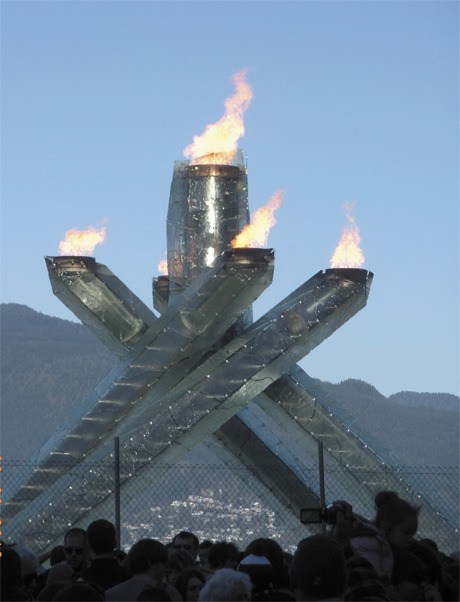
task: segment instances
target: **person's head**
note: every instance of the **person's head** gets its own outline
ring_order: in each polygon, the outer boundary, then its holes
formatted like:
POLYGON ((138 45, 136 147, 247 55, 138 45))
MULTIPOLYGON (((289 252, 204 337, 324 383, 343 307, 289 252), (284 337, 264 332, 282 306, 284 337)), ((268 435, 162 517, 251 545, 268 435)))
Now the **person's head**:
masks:
POLYGON ((160 581, 164 577, 165 567, 168 557, 167 548, 160 542, 153 539, 142 539, 135 543, 128 552, 127 559, 127 567, 131 574, 136 575, 150 573, 153 578, 160 581))
POLYGON ((283 549, 281 547, 274 539, 268 538, 259 538, 252 541, 246 548, 243 556, 253 555, 266 557, 272 566, 274 574, 275 588, 280 588, 289 587, 289 575, 287 565, 285 561, 283 549))
POLYGON ((213 544, 210 540, 205 540, 199 543, 198 550, 199 564, 203 565, 207 563, 208 554, 213 544))
POLYGON ((64 534, 64 549, 63 547, 64 558, 71 567, 76 572, 84 568, 87 560, 88 552, 87 532, 83 529, 79 528, 71 528, 64 534))
POLYGON ((321 600, 336 597, 341 597, 345 588, 346 578, 345 558, 341 546, 332 537, 325 535, 314 535, 300 541, 294 555, 291 565, 291 584, 297 600, 321 600))
POLYGON ((235 544, 227 542, 216 542, 210 549, 208 555, 208 563, 211 568, 215 570, 222 568, 231 568, 236 569, 238 562, 238 549, 235 544))
POLYGON ((186 568, 180 572, 174 585, 181 595, 184 602, 197 602, 199 594, 206 580, 204 575, 198 568, 186 568))
POLYGON ((192 556, 195 560, 198 552, 199 545, 199 541, 198 537, 194 534, 186 531, 182 531, 175 535, 172 541, 174 551, 180 550, 184 550, 189 552, 192 556))
POLYGON ((389 491, 380 491, 375 497, 376 514, 375 521, 376 526, 383 532, 392 546, 403 547, 407 547, 412 542, 418 527, 418 520, 419 508, 414 507, 408 502, 400 498, 395 492, 389 491))
POLYGON ((52 566, 63 561, 65 561, 64 546, 65 545, 57 545, 51 550, 50 557, 49 561, 51 566, 52 566))
POLYGON ((27 595, 34 596, 38 587, 39 579, 39 573, 43 571, 43 567, 41 567, 38 555, 29 548, 23 544, 19 543, 12 546, 15 552, 20 556, 22 571, 22 583, 21 590, 27 595))
POLYGON ((52 598, 53 601, 71 602, 97 602, 105 600, 105 596, 93 587, 84 583, 73 583, 61 589, 52 598))
POLYGON ((246 548, 244 555, 245 556, 253 554, 257 556, 265 556, 269 561, 275 570, 285 566, 283 550, 279 544, 275 540, 268 538, 259 538, 252 541, 246 548))
POLYGON ((219 569, 206 582, 199 595, 198 600, 205 602, 227 602, 250 600, 252 587, 250 578, 247 574, 230 569, 219 569))
POLYGON ((0 561, 1 584, 2 592, 7 589, 12 587, 19 588, 22 583, 22 564, 20 555, 11 547, 2 547, 2 554, 0 561))
POLYGON ((168 602, 172 600, 170 595, 164 587, 160 586, 155 586, 147 585, 141 590, 136 599, 137 602, 145 601, 152 602, 168 602))
POLYGON ((251 580, 253 587, 252 594, 253 596, 262 592, 271 591, 275 589, 275 574, 273 568, 268 559, 264 556, 259 556, 251 554, 241 559, 237 570, 248 574, 251 580))
POLYGON ((167 562, 166 567, 166 576, 170 584, 175 585, 178 576, 183 569, 196 566, 195 560, 189 552, 184 549, 179 549, 169 553, 167 562))
POLYGON ((88 543, 94 555, 111 555, 116 546, 116 530, 114 525, 110 521, 103 519, 99 519, 94 521, 88 526, 87 531, 88 543))
POLYGON ((401 600, 410 601, 423 600, 422 588, 423 572, 422 564, 418 558, 412 553, 405 549, 401 548, 393 548, 393 568, 391 577, 391 581, 393 586, 399 594, 401 600))

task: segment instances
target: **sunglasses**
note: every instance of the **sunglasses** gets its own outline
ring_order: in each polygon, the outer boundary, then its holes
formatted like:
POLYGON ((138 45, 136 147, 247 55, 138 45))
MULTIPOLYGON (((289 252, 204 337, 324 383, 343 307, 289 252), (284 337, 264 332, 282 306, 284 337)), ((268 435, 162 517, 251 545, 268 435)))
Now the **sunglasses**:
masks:
POLYGON ((73 552, 78 555, 80 555, 84 554, 85 550, 83 547, 64 547, 64 552, 69 555, 73 553, 73 552))

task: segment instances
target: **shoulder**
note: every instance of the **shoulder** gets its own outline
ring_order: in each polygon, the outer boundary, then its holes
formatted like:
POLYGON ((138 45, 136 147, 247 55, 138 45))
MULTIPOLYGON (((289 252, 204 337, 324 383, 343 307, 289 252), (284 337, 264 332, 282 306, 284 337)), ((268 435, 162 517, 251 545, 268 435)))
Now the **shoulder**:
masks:
POLYGON ((70 565, 65 561, 61 562, 51 566, 48 572, 47 581, 47 585, 51 585, 49 584, 60 581, 66 581, 71 579, 74 573, 74 571, 70 565))
POLYGON ((135 599, 140 591, 142 590, 146 583, 144 582, 135 581, 134 579, 129 579, 127 580, 107 589, 105 593, 107 601, 115 602, 124 600, 131 599, 130 593, 134 596, 132 599, 135 599))
POLYGON ((179 591, 173 586, 169 584, 165 586, 162 583, 162 585, 167 591, 171 598, 172 602, 180 602, 182 601, 182 597, 179 591))

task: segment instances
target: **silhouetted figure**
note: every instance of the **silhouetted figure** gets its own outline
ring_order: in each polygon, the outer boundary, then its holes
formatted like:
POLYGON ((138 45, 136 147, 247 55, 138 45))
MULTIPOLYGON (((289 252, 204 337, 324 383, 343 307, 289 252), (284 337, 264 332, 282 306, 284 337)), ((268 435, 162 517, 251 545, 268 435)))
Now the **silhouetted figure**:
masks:
POLYGON ((213 544, 210 540, 205 540, 200 542, 198 548, 198 564, 203 567, 207 568, 208 564, 208 554, 213 544))
POLYGON ((172 546, 174 551, 183 550, 187 551, 191 555, 194 560, 196 560, 198 552, 199 545, 199 541, 198 537, 194 534, 190 532, 186 531, 181 531, 173 537, 172 542, 172 546))
POLYGON ((52 599, 53 601, 72 602, 97 602, 106 600, 104 594, 94 587, 86 583, 73 583, 59 590, 52 599))
POLYGON ((274 589, 281 590, 285 588, 290 589, 290 579, 282 548, 275 540, 268 538, 259 538, 252 541, 246 548, 244 555, 245 556, 252 554, 259 556, 265 556, 272 566, 274 573, 274 589))
POLYGON ((375 569, 385 585, 390 583, 393 567, 393 559, 392 546, 405 548, 412 543, 418 527, 418 517, 419 509, 402 499, 394 492, 381 491, 375 496, 376 514, 373 522, 367 520, 360 517, 355 518, 353 530, 351 534, 351 545, 355 553, 367 559, 375 569))
POLYGON ((139 602, 143 601, 156 602, 168 602, 172 601, 172 600, 167 590, 162 586, 155 586, 157 587, 149 586, 145 586, 143 590, 139 594, 136 600, 139 602))
POLYGON ((342 600, 346 582, 346 572, 345 557, 341 546, 332 537, 325 535, 314 535, 300 541, 294 555, 291 565, 291 581, 296 600, 342 600))
POLYGON ((89 551, 86 531, 81 528, 72 528, 65 532, 63 551, 64 558, 61 562, 53 563, 48 572, 46 583, 47 586, 55 582, 61 582, 70 581, 75 573, 82 571, 88 567, 89 561, 88 562, 89 551))
POLYGON ((90 584, 96 584, 106 590, 130 578, 129 571, 124 567, 120 565, 118 561, 113 555, 113 551, 116 546, 116 531, 114 526, 111 522, 104 519, 98 519, 90 524, 87 529, 88 543, 92 554, 92 558, 89 567, 77 573, 75 577, 77 581, 83 581, 90 584))
POLYGON ((168 583, 175 586, 179 573, 186 568, 196 567, 197 565, 192 555, 186 549, 178 549, 169 553, 165 571, 165 575, 168 583))
POLYGON ((166 563, 168 559, 168 553, 166 548, 161 542, 151 539, 142 539, 134 544, 128 553, 127 560, 128 570, 133 577, 111 588, 106 591, 106 599, 113 602, 120 601, 136 601, 142 590, 148 586, 155 588, 164 588, 172 601, 179 601, 182 599, 179 593, 175 588, 168 584, 163 583, 166 563))
POLYGON ((21 590, 22 582, 22 568, 21 559, 18 553, 12 548, 2 546, 2 555, 0 559, 1 589, 1 600, 6 602, 9 601, 22 601, 31 599, 21 590))
POLYGON ((205 575, 199 568, 185 568, 178 576, 176 582, 176 588, 185 602, 197 602, 199 594, 206 581, 205 575))
POLYGON ((210 549, 208 555, 208 566, 213 571, 223 568, 229 568, 236 569, 238 565, 239 550, 235 544, 227 542, 216 542, 210 549))

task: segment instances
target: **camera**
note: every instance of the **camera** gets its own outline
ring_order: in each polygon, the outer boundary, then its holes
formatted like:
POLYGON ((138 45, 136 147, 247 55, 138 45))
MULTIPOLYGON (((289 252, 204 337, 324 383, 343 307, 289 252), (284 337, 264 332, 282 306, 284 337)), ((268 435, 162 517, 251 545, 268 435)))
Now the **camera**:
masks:
POLYGON ((331 525, 335 525, 337 521, 337 513, 345 510, 339 501, 332 504, 332 505, 325 508, 302 508, 300 511, 300 521, 304 524, 311 524, 324 522, 331 525))

